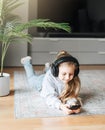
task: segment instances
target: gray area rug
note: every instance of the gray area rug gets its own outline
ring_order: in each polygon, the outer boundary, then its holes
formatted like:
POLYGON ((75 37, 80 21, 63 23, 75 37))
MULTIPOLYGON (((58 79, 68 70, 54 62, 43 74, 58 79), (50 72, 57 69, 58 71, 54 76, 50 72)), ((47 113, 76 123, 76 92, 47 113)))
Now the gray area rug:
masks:
MULTIPOLYGON (((14 112, 15 114, 15 118, 35 118, 50 117, 54 117, 67 116, 62 111, 50 108, 46 105, 44 99, 40 97, 39 93, 35 91, 36 90, 32 88, 28 85, 27 80, 25 74, 25 72, 21 71, 17 71, 15 72, 14 73, 14 85, 15 93, 14 102, 15 108, 14 112)), ((81 113, 72 115, 68 115, 71 116, 86 115, 105 114, 105 70, 81 70, 79 75, 81 80, 81 85, 80 96, 82 99, 83 105, 81 113)))

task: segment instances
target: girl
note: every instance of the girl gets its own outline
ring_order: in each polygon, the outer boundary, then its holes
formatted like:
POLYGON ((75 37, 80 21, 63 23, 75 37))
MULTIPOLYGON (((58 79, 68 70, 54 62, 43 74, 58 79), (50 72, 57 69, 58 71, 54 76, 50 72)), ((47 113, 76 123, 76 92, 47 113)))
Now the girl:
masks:
MULTIPOLYGON (((45 98, 46 102, 48 106, 56 108, 61 110, 68 115, 74 113, 79 113, 81 109, 80 101, 78 100, 78 96, 80 88, 80 80, 78 76, 79 72, 79 63, 77 59, 69 54, 68 52, 64 51, 60 51, 57 56, 56 60, 54 61, 49 69, 46 73, 40 75, 36 75, 31 63, 31 57, 29 56, 26 57, 21 59, 21 63, 22 63, 25 69, 27 78, 30 85, 32 87, 36 88, 36 90, 40 91, 40 95, 45 98), (74 109, 70 109, 71 106, 73 105, 77 105, 78 102, 79 108, 74 109)), ((48 68, 48 63, 47 66, 48 68)))

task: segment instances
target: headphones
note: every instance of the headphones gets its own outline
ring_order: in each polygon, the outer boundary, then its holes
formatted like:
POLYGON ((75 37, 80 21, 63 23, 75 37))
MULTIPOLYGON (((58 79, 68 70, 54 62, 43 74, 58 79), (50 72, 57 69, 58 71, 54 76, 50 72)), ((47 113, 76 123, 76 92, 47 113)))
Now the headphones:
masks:
POLYGON ((79 64, 78 60, 74 57, 70 56, 64 56, 66 57, 62 57, 54 61, 54 63, 52 63, 51 68, 51 72, 55 78, 56 77, 57 77, 59 73, 59 65, 64 62, 73 62, 76 66, 75 72, 74 73, 74 77, 78 75, 79 71, 79 64))

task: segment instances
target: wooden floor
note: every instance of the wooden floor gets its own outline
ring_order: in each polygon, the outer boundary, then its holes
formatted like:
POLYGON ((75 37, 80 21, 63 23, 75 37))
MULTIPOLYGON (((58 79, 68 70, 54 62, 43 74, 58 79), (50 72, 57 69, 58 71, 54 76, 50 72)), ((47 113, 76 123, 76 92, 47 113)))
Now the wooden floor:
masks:
MULTIPOLYGON (((101 115, 87 116, 76 116, 64 117, 46 118, 38 118, 20 119, 15 119, 14 112, 14 79, 13 72, 17 70, 20 71, 24 69, 20 67, 21 68, 5 68, 5 72, 7 72, 11 74, 11 88, 10 93, 9 95, 4 97, 0 97, 0 130, 105 130, 105 115, 101 115)), ((105 66, 81 66, 81 69, 105 69, 105 66)), ((34 68, 38 69, 40 68, 36 67, 34 68)), ((41 70, 43 68, 42 66, 41 70)))

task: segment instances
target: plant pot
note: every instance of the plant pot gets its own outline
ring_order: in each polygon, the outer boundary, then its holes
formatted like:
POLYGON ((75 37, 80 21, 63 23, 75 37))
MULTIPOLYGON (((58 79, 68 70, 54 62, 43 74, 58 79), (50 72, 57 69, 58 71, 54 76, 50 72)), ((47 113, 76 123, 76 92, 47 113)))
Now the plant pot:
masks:
POLYGON ((9 94, 10 92, 10 74, 6 73, 3 73, 3 77, 0 77, 0 96, 5 96, 9 94))

